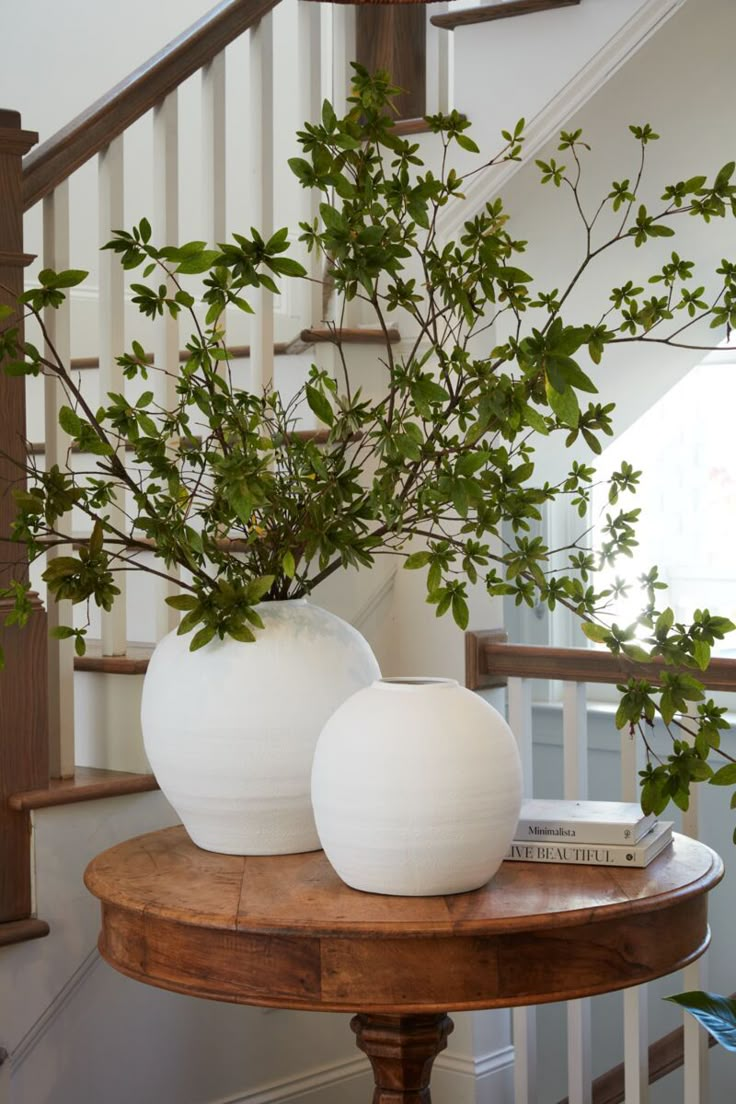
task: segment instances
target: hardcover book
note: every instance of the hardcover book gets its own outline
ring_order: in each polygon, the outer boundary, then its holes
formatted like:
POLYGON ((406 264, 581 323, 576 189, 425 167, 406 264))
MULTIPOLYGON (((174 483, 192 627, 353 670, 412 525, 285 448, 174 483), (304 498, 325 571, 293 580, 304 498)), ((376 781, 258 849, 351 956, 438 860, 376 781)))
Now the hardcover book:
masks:
POLYGON ((645 815, 637 803, 605 801, 540 799, 534 798, 523 801, 515 839, 521 841, 620 844, 635 843, 649 832, 657 821, 653 814, 645 815))
POLYGON ((515 861, 645 867, 672 842, 672 822, 660 821, 636 844, 592 844, 588 842, 532 842, 516 839, 511 844, 505 860, 515 861))

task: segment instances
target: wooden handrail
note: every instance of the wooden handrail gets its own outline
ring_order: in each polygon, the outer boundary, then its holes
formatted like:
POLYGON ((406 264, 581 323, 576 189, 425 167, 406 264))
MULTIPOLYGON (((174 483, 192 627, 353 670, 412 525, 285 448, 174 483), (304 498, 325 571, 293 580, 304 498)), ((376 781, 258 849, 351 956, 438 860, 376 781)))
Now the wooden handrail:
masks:
POLYGON ((110 142, 193 74, 209 62, 228 45, 272 10, 280 0, 222 0, 218 5, 74 119, 25 159, 23 175, 23 211, 27 210, 49 194, 83 164, 106 147, 110 142))
POLYGON ((444 29, 453 30, 457 27, 534 13, 546 10, 579 4, 581 0, 507 0, 501 3, 494 3, 478 7, 455 10, 430 17, 430 21, 433 25, 444 29))
MULTIPOLYGON (((474 690, 503 685, 508 677, 555 679, 570 682, 622 683, 632 677, 658 682, 664 670, 677 670, 659 660, 645 664, 633 662, 622 656, 586 648, 562 648, 509 644, 501 630, 466 632, 466 685, 474 690)), ((714 658, 705 672, 688 669, 709 690, 736 691, 736 659, 714 658)))

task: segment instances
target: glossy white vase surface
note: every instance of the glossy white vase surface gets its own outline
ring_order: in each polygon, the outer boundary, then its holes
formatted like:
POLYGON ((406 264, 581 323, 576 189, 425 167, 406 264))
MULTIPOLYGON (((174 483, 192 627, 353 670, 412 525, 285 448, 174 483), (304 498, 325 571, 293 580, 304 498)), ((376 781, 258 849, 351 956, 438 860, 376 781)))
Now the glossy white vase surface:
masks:
POLYGON ((232 854, 285 854, 319 849, 310 798, 310 774, 316 741, 326 720, 345 699, 380 675, 376 658, 364 638, 345 621, 303 600, 263 603, 258 609, 266 628, 256 632, 256 643, 216 640, 196 652, 189 651, 190 635, 167 634, 156 647, 144 683, 141 715, 146 752, 159 784, 195 843, 206 850, 232 854))
POLYGON ((521 767, 515 739, 503 717, 488 702, 449 679, 385 679, 355 693, 330 718, 319 737, 312 773, 312 797, 318 832, 327 857, 340 877, 353 888, 376 893, 415 896, 464 892, 484 886, 497 870, 516 831, 521 799, 521 767))

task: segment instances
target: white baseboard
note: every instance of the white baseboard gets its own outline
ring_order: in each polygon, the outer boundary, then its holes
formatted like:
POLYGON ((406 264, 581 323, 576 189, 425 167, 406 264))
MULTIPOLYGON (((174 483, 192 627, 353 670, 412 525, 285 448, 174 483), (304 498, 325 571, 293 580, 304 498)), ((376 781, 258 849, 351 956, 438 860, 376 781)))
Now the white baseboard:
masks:
POLYGON ((54 998, 23 1037, 13 1051, 7 1064, 15 1075, 20 1067, 35 1049, 85 981, 101 960, 96 946, 90 951, 54 998))
POLYGON ((513 1076, 514 1050, 511 1045, 479 1056, 442 1053, 435 1062, 433 1077, 433 1098, 440 1104, 463 1104, 467 1101, 473 1104, 513 1104, 513 1076))
POLYGON ((248 1091, 244 1094, 220 1099, 210 1104, 363 1104, 368 1097, 373 1080, 367 1059, 360 1054, 354 1058, 325 1065, 308 1073, 269 1083, 248 1091))
MULTIPOLYGON (((328 1064, 308 1073, 269 1083, 241 1094, 218 1099, 210 1104, 363 1104, 368 1097, 373 1080, 367 1059, 359 1055, 353 1058, 328 1064)), ((462 1084, 480 1104, 504 1104, 512 1099, 506 1092, 503 1083, 510 1086, 513 1067, 513 1047, 508 1047, 479 1057, 441 1054, 435 1063, 433 1079, 440 1090, 438 1102, 463 1099, 462 1084)))

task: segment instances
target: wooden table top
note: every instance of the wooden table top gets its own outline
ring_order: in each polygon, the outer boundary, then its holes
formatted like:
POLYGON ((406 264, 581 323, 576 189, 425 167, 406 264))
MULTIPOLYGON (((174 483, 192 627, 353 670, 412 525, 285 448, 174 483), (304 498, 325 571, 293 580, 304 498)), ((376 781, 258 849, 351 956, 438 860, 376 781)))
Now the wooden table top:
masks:
POLYGON ((180 826, 131 839, 97 856, 86 869, 85 884, 102 901, 101 953, 117 970, 143 981, 180 992, 239 1003, 342 1011, 425 1012, 504 1006, 572 998, 637 984, 673 970, 696 958, 708 946, 707 893, 723 876, 722 860, 705 845, 681 836, 646 869, 505 862, 490 884, 472 893, 422 898, 381 896, 354 891, 341 882, 321 852, 275 857, 241 857, 216 854, 197 849, 180 826))

